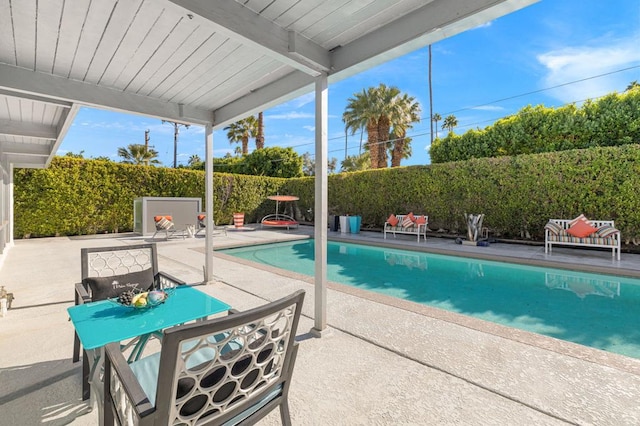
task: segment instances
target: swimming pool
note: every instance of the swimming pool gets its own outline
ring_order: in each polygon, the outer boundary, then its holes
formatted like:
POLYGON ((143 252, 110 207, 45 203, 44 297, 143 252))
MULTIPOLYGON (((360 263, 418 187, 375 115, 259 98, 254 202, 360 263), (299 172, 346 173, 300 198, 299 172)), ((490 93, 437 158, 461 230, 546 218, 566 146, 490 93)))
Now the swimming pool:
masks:
MULTIPOLYGON (((332 281, 513 327, 640 359, 640 280, 631 278, 522 265, 346 243, 329 242, 327 277, 332 281)), ((314 240, 300 241, 222 250, 226 254, 310 276, 314 274, 314 240)))

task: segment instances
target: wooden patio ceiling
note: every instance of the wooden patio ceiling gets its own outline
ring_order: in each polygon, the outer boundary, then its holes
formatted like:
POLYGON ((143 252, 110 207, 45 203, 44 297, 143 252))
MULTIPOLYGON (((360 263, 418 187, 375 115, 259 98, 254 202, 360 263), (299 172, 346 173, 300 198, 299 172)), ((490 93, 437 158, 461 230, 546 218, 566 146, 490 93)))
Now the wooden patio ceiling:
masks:
POLYGON ((21 167, 47 167, 80 106, 104 108, 194 124, 211 123, 215 128, 312 91, 315 78, 325 72, 330 83, 529 5, 537 0, 124 0, 48 0, 44 1, 0 0, 0 151, 3 163, 21 167))

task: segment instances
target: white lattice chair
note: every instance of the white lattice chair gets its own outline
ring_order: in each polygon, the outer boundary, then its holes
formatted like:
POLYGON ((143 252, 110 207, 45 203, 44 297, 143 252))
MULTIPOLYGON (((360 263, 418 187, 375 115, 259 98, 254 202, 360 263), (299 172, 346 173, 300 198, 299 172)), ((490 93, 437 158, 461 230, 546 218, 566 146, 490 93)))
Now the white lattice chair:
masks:
MULTIPOLYGON (((147 243, 143 244, 108 247, 81 248, 81 281, 75 284, 75 305, 106 299, 117 296, 119 292, 131 289, 142 290, 149 287, 162 288, 186 284, 185 282, 176 278, 169 274, 158 270, 157 250, 155 243, 147 243), (127 284, 135 280, 136 288, 132 288, 127 284), (118 289, 114 288, 113 283, 118 282, 118 289)), ((90 371, 87 354, 83 353, 83 399, 88 399, 90 395, 88 379, 90 371)), ((79 361, 81 344, 77 334, 74 335, 73 362, 79 361)))
POLYGON ((174 327, 165 331, 160 352, 127 365, 117 343, 106 346, 104 402, 105 426, 113 425, 115 421, 123 425, 155 425, 254 424, 275 408, 280 407, 282 424, 291 425, 287 397, 298 345, 294 340, 304 297, 304 291, 300 290, 294 294, 258 308, 220 318, 174 327))

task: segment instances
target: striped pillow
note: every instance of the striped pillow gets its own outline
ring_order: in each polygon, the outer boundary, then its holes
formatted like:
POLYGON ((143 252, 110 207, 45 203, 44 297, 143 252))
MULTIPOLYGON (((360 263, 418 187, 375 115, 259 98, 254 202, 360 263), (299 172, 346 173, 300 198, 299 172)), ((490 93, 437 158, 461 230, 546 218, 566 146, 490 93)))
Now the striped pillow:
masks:
POLYGON ((561 225, 556 222, 552 220, 549 220, 545 226, 544 229, 549 231, 551 233, 557 235, 561 233, 563 229, 561 225))
POLYGON ((414 225, 414 221, 411 219, 410 215, 406 215, 402 221, 402 227, 404 228, 408 228, 413 226, 414 225))
POLYGON ((159 220, 156 221, 156 228, 159 229, 169 229, 174 224, 165 217, 160 217, 159 220))
POLYGON ((599 227, 596 232, 597 235, 602 238, 606 238, 620 232, 620 231, 610 225, 604 225, 600 227, 599 227))
POLYGON ((592 226, 592 223, 583 215, 585 214, 580 214, 580 215, 571 221, 570 220, 569 227, 575 226, 574 225, 579 221, 583 221, 587 223, 585 224, 592 226))

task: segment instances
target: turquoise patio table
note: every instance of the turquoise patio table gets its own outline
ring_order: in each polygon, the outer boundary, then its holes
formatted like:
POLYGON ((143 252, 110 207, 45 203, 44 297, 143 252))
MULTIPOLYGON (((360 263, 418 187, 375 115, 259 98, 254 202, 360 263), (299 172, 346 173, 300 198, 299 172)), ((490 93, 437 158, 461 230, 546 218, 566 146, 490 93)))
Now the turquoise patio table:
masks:
POLYGON ((121 306, 111 301, 106 300, 69 307, 68 312, 82 344, 85 349, 95 349, 113 342, 118 342, 132 338, 149 334, 172 326, 226 311, 231 306, 192 287, 186 285, 177 287, 166 301, 162 304, 152 308, 138 309, 131 307, 121 306))
POLYGON ((83 304, 67 308, 69 315, 84 348, 90 370, 88 375, 83 377, 92 387, 90 406, 96 401, 99 411, 99 419, 102 424, 103 398, 102 381, 100 375, 104 359, 103 349, 105 345, 114 342, 121 342, 132 338, 141 337, 133 351, 137 359, 150 335, 170 327, 226 311, 231 308, 227 304, 192 287, 185 285, 175 288, 163 304, 151 308, 139 309, 118 305, 112 301, 106 300, 83 304))

